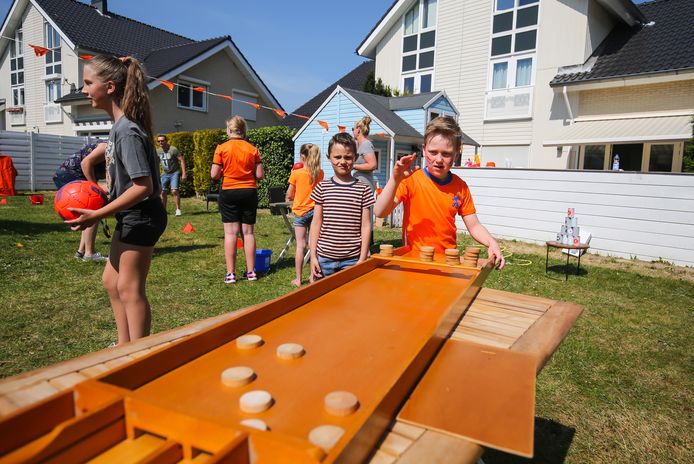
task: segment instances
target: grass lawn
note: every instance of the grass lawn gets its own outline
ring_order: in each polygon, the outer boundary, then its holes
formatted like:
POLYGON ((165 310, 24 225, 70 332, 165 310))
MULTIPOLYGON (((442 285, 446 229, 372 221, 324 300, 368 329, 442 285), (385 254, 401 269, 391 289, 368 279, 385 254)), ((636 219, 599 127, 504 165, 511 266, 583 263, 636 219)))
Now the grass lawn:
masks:
MULTIPOLYGON (((555 249, 549 260, 558 272, 544 274, 545 248, 516 242, 504 242, 510 265, 489 277, 487 287, 583 304, 585 313, 539 377, 536 416, 536 462, 590 462, 694 462, 693 417, 694 354, 694 271, 661 263, 648 263, 593 256, 582 258, 582 275, 565 281, 561 269, 563 258, 555 249)), ((116 337, 109 301, 99 281, 103 264, 79 262, 72 257, 80 240, 78 233, 68 231, 52 210, 52 195, 44 206, 31 206, 28 197, 13 197, 0 207, 0 375, 6 377, 107 347, 116 337)), ((153 310, 153 333, 278 297, 292 289, 293 252, 258 281, 224 286, 223 231, 216 208, 209 214, 200 200, 185 199, 182 217, 169 216, 169 227, 158 244, 148 282, 148 294, 153 310), (180 230, 190 221, 197 231, 187 234, 180 230)), ((273 249, 275 258, 289 237, 281 218, 261 210, 256 228, 258 248, 273 249)), ((502 453, 489 452, 484 457, 486 463, 528 462, 502 453)), ((398 242, 399 230, 377 230, 376 241, 398 242)), ((109 243, 100 233, 96 247, 106 255, 109 243)))

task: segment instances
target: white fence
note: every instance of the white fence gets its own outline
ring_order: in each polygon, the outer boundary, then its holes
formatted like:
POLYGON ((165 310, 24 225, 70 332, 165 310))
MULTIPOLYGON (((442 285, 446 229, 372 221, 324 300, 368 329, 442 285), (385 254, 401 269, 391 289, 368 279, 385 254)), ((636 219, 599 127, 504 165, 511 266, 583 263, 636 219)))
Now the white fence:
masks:
MULTIPOLYGON (((627 258, 634 258, 651 261, 661 259, 681 265, 694 266, 694 175, 615 172, 510 169, 493 168, 489 169, 462 169, 454 171, 470 185, 480 221, 497 237, 544 244, 548 240, 554 240, 562 225, 568 208, 573 207, 578 218, 578 226, 591 231, 591 252, 627 258)), ((462 220, 458 217, 458 230, 466 231, 462 220)))
POLYGON ((59 164, 70 155, 80 150, 84 145, 90 141, 90 137, 66 136, 61 136, 31 132, 0 131, 0 154, 5 154, 10 156, 18 173, 15 186, 16 190, 38 190, 55 189, 52 178, 59 164))

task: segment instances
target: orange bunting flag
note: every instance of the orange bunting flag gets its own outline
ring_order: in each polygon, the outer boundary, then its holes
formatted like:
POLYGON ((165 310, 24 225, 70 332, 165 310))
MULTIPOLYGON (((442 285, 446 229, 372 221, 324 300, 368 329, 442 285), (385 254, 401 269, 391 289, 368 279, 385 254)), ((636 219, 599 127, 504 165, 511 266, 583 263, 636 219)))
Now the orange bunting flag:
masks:
POLYGON ((291 113, 291 115, 296 117, 308 120, 311 118, 309 117, 297 114, 291 113))
POLYGON ((286 116, 286 112, 282 110, 274 108, 271 109, 275 112, 276 112, 277 115, 284 119, 286 116))
POLYGON ((230 101, 233 101, 233 98, 230 96, 222 94, 217 94, 218 96, 226 99, 230 101))
POLYGON ((318 124, 323 127, 326 132, 330 131, 329 130, 329 125, 326 121, 318 120, 317 119, 318 124))
POLYGON ((159 83, 160 82, 164 85, 171 91, 173 91, 174 87, 175 84, 171 82, 164 80, 159 79, 159 83))
POLYGON ((254 107, 256 110, 260 110, 260 105, 255 103, 249 102, 244 102, 248 104, 249 104, 249 105, 254 107))
POLYGON ((205 92, 205 88, 203 87, 193 87, 192 90, 199 92, 205 92))
POLYGON ((384 133, 377 133, 373 135, 376 135, 374 136, 382 137, 386 137, 386 134, 384 133))
POLYGON ((346 130, 346 126, 340 125, 337 126, 340 133, 344 133, 346 130))
POLYGON ((33 48, 36 56, 39 57, 46 55, 50 50, 46 48, 39 46, 29 44, 29 46, 33 48))
POLYGON ((80 59, 88 61, 94 58, 94 55, 80 55, 80 59))

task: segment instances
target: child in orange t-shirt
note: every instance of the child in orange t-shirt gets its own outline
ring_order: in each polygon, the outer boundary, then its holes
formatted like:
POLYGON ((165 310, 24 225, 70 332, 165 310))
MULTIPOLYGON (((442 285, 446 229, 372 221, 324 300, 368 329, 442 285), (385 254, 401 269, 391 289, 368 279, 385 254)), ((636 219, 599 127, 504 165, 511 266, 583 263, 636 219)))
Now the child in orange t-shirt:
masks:
MULTIPOLYGON (((286 194, 287 201, 293 200, 292 210, 294 214, 294 219, 293 223, 295 228, 296 248, 295 265, 296 277, 291 283, 299 288, 302 280, 302 272, 306 243, 307 232, 312 220, 315 203, 310 197, 312 191, 316 184, 323 180, 324 174, 321 168, 320 155, 320 150, 318 146, 310 143, 300 146, 300 161, 303 166, 292 171, 289 180, 289 187, 286 194)), ((312 273, 309 278, 312 282, 312 273)))
POLYGON ((434 246, 437 253, 443 253, 445 249, 457 247, 455 217, 457 213, 461 216, 471 236, 478 242, 488 248, 489 259, 500 269, 504 266, 505 260, 496 241, 478 219, 470 191, 466 183, 456 175, 450 172, 453 161, 460 148, 461 131, 455 120, 449 117, 437 117, 427 125, 422 148, 427 167, 421 170, 411 166, 416 158, 416 154, 403 157, 395 164, 392 175, 378 198, 374 209, 377 217, 386 217, 402 201, 404 205, 403 237, 405 244, 416 250, 425 245, 434 246))

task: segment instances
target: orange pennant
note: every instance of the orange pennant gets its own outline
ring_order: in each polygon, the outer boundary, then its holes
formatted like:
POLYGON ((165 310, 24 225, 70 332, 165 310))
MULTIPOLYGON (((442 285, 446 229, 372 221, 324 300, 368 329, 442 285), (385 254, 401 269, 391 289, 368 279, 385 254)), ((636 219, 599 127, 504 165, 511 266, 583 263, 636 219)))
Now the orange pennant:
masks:
POLYGON ((217 94, 218 96, 226 99, 230 101, 233 101, 233 98, 230 96, 222 94, 217 94))
POLYGON ((382 137, 386 137, 386 134, 384 133, 377 133, 373 135, 376 135, 374 136, 382 137))
POLYGON ((296 117, 308 120, 310 119, 309 117, 297 114, 291 113, 291 115, 296 117))
POLYGON ((190 233, 195 232, 195 230, 191 223, 186 223, 186 224, 182 230, 182 231, 186 233, 190 233))
POLYGON ((0 199, 0 205, 6 205, 8 204, 6 199, 5 198, 1 198, 3 199, 0 199))
POLYGON ((317 119, 318 124, 322 126, 327 133, 329 130, 329 125, 326 121, 318 120, 317 119))
POLYGON ((282 118, 284 119, 286 116, 286 112, 282 110, 274 108, 272 108, 273 111, 282 118))
POLYGON ((344 133, 346 130, 346 126, 340 125, 337 126, 340 133, 344 133))
POLYGON ((192 90, 199 92, 205 92, 205 88, 201 87, 193 87, 192 90))
POLYGON ((29 46, 33 48, 36 56, 39 57, 46 55, 50 50, 50 49, 35 45, 33 45, 29 44, 29 46))
POLYGON ((260 110, 260 105, 255 103, 249 102, 243 102, 248 104, 249 104, 249 105, 254 107, 256 110, 260 110))
POLYGON ((160 82, 164 85, 172 92, 175 84, 171 82, 164 80, 159 79, 159 83, 160 82))
POLYGON ((94 58, 94 55, 80 55, 80 59, 88 61, 94 58))

